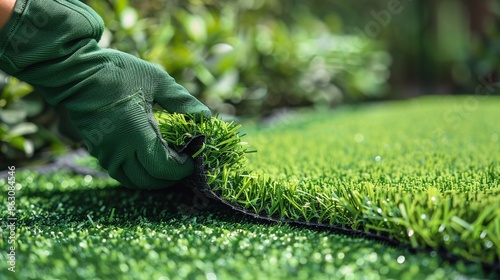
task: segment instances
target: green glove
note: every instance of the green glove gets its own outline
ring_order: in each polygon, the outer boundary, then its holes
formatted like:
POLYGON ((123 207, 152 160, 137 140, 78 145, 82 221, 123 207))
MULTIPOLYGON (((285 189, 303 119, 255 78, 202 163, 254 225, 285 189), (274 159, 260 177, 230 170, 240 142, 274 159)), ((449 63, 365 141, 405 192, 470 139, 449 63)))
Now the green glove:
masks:
POLYGON ((87 6, 76 0, 17 0, 15 11, 6 25, 0 32, 0 70, 32 84, 52 105, 63 104, 68 110, 72 120, 85 141, 90 153, 95 156, 112 177, 128 187, 147 189, 155 189, 170 186, 194 172, 194 161, 185 154, 176 152, 167 146, 160 136, 156 121, 152 113, 152 104, 157 103, 169 112, 185 113, 210 115, 210 110, 191 95, 161 68, 130 55, 114 50, 100 48, 97 43, 100 39, 104 28, 102 19, 87 6))

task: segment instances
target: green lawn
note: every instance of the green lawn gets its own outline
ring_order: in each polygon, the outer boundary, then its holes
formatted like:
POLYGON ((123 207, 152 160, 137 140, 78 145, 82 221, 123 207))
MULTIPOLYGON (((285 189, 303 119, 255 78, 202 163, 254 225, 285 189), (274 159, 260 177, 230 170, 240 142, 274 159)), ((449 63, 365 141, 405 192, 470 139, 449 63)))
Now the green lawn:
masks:
MULTIPOLYGON (((121 188, 112 180, 60 172, 56 174, 38 174, 26 171, 16 173, 18 188, 16 192, 16 273, 8 271, 7 255, 9 247, 6 214, 2 216, 3 237, 0 243, 0 279, 77 279, 282 279, 430 279, 499 278, 498 274, 483 268, 482 264, 498 265, 500 253, 500 138, 500 109, 500 99, 492 97, 463 97, 459 98, 430 98, 325 111, 291 113, 277 116, 269 125, 244 124, 245 140, 259 152, 250 154, 244 168, 223 170, 211 179, 213 189, 226 200, 251 212, 276 218, 339 225, 346 228, 368 231, 397 240, 404 245, 396 247, 354 234, 339 234, 328 230, 303 227, 293 224, 264 222, 234 211, 215 201, 194 200, 192 191, 177 188, 158 191, 137 191, 121 188)), ((3 193, 7 193, 7 181, 0 179, 3 193)), ((95 165, 92 159, 83 159, 82 164, 95 165)))
POLYGON ((500 127, 500 99, 491 97, 468 97, 464 98, 431 98, 330 112, 317 112, 295 116, 282 116, 281 124, 249 133, 249 141, 259 152, 250 157, 247 171, 227 169, 214 180, 213 187, 224 199, 263 216, 345 226, 353 229, 374 232, 400 241, 416 248, 444 249, 450 253, 475 262, 498 264, 500 257, 500 127))

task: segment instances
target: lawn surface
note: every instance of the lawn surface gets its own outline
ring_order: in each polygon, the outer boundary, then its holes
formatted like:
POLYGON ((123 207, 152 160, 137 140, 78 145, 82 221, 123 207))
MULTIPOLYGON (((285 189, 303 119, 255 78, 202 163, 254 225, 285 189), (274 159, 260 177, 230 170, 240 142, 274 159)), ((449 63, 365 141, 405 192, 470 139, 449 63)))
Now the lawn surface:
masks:
POLYGON ((500 138, 500 99, 491 97, 465 97, 461 98, 431 98, 388 104, 329 112, 295 115, 281 115, 275 125, 254 133, 248 132, 251 144, 259 151, 249 159, 248 170, 229 169, 216 177, 210 185, 222 198, 251 212, 270 217, 344 226, 352 229, 367 231, 398 240, 415 248, 443 249, 452 254, 476 262, 498 265, 500 258, 500 138))
MULTIPOLYGON (((491 97, 464 97, 460 98, 432 98, 319 112, 286 113, 278 115, 267 125, 245 125, 246 139, 258 152, 249 156, 246 174, 231 174, 230 184, 214 186, 225 199, 262 215, 319 222, 375 232, 419 249, 415 252, 368 239, 282 223, 268 223, 237 213, 215 201, 205 201, 189 190, 134 191, 122 188, 112 180, 68 173, 63 170, 56 174, 40 174, 28 171, 16 171, 16 273, 8 271, 8 245, 7 211, 2 211, 2 238, 0 242, 0 279, 116 279, 288 279, 416 279, 499 278, 483 268, 480 263, 498 264, 500 217, 499 187, 500 129, 498 124, 500 99, 491 97), (460 257, 457 262, 448 260, 438 249, 460 257), (273 207, 278 194, 283 203, 273 207)), ((82 159, 81 164, 92 166, 96 163, 90 159, 82 159)), ((0 179, 3 194, 7 193, 7 181, 0 179)))

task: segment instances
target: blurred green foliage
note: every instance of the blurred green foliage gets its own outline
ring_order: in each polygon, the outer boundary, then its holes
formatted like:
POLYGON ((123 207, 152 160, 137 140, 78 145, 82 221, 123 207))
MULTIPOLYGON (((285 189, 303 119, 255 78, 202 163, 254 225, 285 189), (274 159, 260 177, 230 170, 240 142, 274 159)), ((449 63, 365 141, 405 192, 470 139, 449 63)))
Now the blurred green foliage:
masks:
POLYGON ((0 152, 0 170, 7 168, 7 164, 12 165, 22 164, 24 160, 33 158, 36 150, 38 152, 42 150, 54 152, 60 152, 65 150, 65 146, 61 141, 59 135, 54 127, 54 113, 47 109, 41 97, 32 93, 33 89, 30 85, 11 77, 7 77, 0 72, 0 152))
POLYGON ((104 17, 107 29, 101 45, 125 51, 162 66, 194 95, 218 113, 255 115, 277 107, 322 104, 338 104, 345 100, 354 100, 379 96, 384 92, 389 74, 390 56, 375 41, 352 35, 337 35, 338 28, 318 19, 308 8, 299 2, 294 6, 276 0, 266 1, 174 1, 168 2, 155 0, 145 3, 139 2, 133 3, 126 0, 106 1, 89 0, 88 4, 104 17))
POLYGON ((38 129, 36 125, 27 121, 26 119, 29 113, 29 109, 23 109, 24 102, 20 99, 25 95, 29 94, 32 90, 30 86, 15 79, 11 79, 9 83, 3 88, 2 97, 0 100, 0 106, 2 109, 0 112, 0 149, 2 152, 0 157, 5 160, 14 158, 21 154, 28 156, 33 155, 34 147, 33 142, 25 137, 28 135, 36 133, 38 129))

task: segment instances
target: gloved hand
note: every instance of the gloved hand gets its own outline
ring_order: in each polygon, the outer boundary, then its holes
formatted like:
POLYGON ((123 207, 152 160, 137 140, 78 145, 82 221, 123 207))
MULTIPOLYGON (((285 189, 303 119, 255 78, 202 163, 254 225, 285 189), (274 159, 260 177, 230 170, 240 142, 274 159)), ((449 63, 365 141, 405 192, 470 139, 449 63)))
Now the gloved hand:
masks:
POLYGON ((155 189, 169 186, 193 173, 194 165, 192 158, 182 153, 175 153, 161 138, 156 121, 152 113, 152 104, 157 103, 169 112, 185 113, 210 115, 210 110, 191 95, 161 68, 130 55, 114 50, 100 48, 97 43, 100 39, 104 28, 102 19, 87 6, 76 0, 17 0, 15 12, 0 33, 0 69, 5 72, 29 83, 42 93, 48 102, 54 105, 63 104, 69 112, 72 120, 84 139, 91 154, 99 159, 100 164, 116 179, 125 186, 146 189, 155 189))

